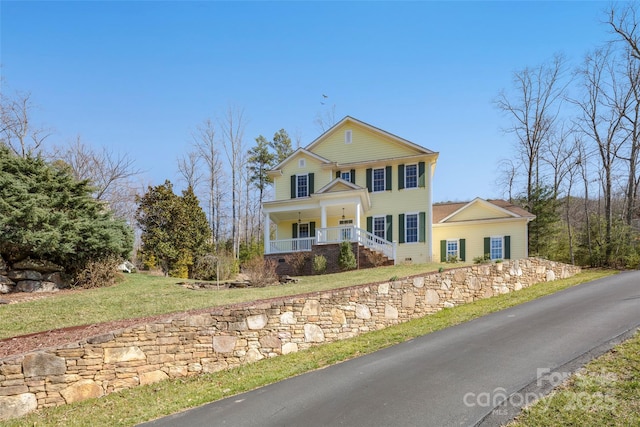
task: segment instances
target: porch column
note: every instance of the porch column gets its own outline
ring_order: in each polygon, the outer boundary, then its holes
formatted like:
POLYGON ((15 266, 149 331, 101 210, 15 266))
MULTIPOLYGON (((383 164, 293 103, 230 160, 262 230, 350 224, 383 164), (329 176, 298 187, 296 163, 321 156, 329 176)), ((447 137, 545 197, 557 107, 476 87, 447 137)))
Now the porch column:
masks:
POLYGON ((264 249, 264 254, 270 254, 270 217, 268 213, 264 213, 263 235, 264 249))
POLYGON ((360 226, 360 222, 361 214, 360 216, 361 208, 361 203, 359 202, 357 203, 356 204, 355 222, 355 226, 358 228, 362 228, 360 226))
POLYGON ((327 221, 326 208, 323 204, 321 207, 321 228, 323 228, 323 229, 327 227, 327 221))

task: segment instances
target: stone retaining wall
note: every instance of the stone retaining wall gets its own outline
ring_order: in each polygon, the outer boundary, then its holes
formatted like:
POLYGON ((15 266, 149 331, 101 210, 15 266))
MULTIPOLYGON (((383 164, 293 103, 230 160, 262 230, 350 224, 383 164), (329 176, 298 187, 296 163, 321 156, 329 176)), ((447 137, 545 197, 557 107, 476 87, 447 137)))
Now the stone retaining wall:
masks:
POLYGON ((319 292, 212 309, 205 313, 177 315, 167 320, 131 327, 63 346, 0 359, 0 420, 21 416, 35 409, 69 403, 167 379, 218 371, 266 358, 299 351, 321 343, 350 338, 369 331, 377 330, 450 307, 527 287, 535 283, 569 277, 580 271, 578 267, 537 259, 528 259, 501 263, 469 266, 385 282, 319 292))

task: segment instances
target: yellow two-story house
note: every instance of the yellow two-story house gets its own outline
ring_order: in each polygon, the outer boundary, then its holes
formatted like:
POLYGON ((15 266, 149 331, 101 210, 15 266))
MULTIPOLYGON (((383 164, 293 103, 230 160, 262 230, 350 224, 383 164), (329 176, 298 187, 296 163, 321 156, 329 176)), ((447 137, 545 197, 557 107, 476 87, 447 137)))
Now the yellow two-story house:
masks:
POLYGON ((306 147, 299 149, 268 173, 274 180, 275 200, 263 203, 265 219, 265 255, 301 251, 310 251, 314 245, 331 244, 349 240, 382 253, 396 262, 424 263, 432 260, 432 180, 438 153, 353 118, 347 116, 306 147), (275 236, 269 231, 275 222, 275 236))
POLYGON ((464 261, 489 253, 492 259, 522 258, 527 256, 527 225, 533 216, 502 201, 487 201, 477 199, 469 203, 436 205, 435 214, 432 199, 432 184, 438 153, 348 116, 304 148, 300 148, 268 173, 274 183, 275 200, 263 203, 265 255, 283 262, 286 258, 277 256, 295 252, 311 252, 320 246, 340 243, 347 240, 381 254, 394 263, 420 263, 445 261, 454 258, 464 261))

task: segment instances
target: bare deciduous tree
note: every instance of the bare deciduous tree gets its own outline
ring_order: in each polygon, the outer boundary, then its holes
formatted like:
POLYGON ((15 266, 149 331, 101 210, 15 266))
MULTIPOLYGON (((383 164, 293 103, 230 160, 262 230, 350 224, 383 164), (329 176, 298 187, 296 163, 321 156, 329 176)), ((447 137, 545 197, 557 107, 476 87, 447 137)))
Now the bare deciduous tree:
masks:
POLYGON ((557 54, 550 63, 534 68, 526 68, 513 74, 513 83, 516 93, 513 97, 504 91, 500 93, 495 103, 497 107, 512 119, 512 125, 504 130, 516 136, 516 146, 526 175, 527 185, 527 200, 531 200, 534 189, 540 185, 540 170, 541 150, 553 132, 565 94, 566 88, 569 82, 564 78, 565 72, 565 60, 563 56, 557 54))
POLYGON ((135 209, 135 191, 132 179, 142 172, 135 166, 135 162, 128 154, 116 154, 111 150, 104 147, 99 151, 84 143, 79 135, 74 142, 65 147, 55 147, 52 154, 48 156, 53 160, 62 160, 69 168, 77 180, 90 180, 94 189, 94 198, 107 203, 116 216, 132 220, 135 209))
POLYGON ((229 107, 226 112, 224 118, 219 121, 222 129, 223 145, 228 162, 231 170, 232 190, 232 232, 233 252, 236 259, 239 254, 239 217, 238 212, 239 202, 242 196, 242 181, 243 156, 246 151, 243 144, 245 122, 244 115, 244 110, 236 107, 229 107))
POLYGON ((40 154, 43 144, 50 134, 48 130, 34 126, 30 116, 34 107, 30 93, 18 93, 13 97, 7 96, 4 92, 0 92, 0 144, 5 145, 17 155, 24 158, 31 155, 40 154))

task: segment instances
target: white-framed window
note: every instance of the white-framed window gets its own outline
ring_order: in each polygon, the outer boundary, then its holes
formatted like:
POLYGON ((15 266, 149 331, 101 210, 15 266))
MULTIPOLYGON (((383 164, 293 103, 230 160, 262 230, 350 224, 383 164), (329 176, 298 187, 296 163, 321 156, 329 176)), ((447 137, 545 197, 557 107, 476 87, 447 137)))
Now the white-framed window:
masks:
POLYGON ((305 168, 306 166, 306 160, 303 158, 298 160, 298 164, 299 168, 305 168))
POLYGON ((504 249, 503 241, 503 237, 502 236, 498 237, 490 237, 490 256, 492 260, 503 259, 503 247, 504 249))
POLYGON ((341 237, 344 242, 344 240, 351 241, 352 237, 352 231, 353 219, 340 219, 339 223, 341 227, 346 227, 341 230, 341 237))
POLYGON ((372 170, 373 180, 373 192, 385 191, 386 187, 386 183, 385 168, 377 168, 372 170))
POLYGON ((345 144, 351 144, 352 142, 352 131, 350 130, 345 130, 345 144))
POLYGON ((373 217, 373 229, 372 231, 374 235, 382 239, 386 239, 386 216, 377 216, 373 217))
POLYGON ((446 245, 446 258, 447 260, 454 259, 459 259, 459 241, 457 240, 447 240, 446 245))
POLYGON ((310 233, 310 227, 309 223, 300 223, 298 226, 298 238, 308 238, 310 233))
POLYGON ((309 195, 309 187, 308 174, 301 174, 296 176, 296 197, 300 198, 301 197, 308 197, 309 195))
POLYGON ((351 182, 351 174, 350 170, 348 171, 341 171, 340 173, 340 177, 344 180, 350 182, 351 182))
POLYGON ((405 214, 405 242, 410 243, 414 242, 418 242, 419 228, 419 216, 417 213, 405 214))
POLYGON ((418 188, 418 164, 411 164, 409 165, 405 165, 404 170, 405 174, 404 179, 404 188, 418 188))

